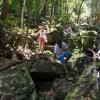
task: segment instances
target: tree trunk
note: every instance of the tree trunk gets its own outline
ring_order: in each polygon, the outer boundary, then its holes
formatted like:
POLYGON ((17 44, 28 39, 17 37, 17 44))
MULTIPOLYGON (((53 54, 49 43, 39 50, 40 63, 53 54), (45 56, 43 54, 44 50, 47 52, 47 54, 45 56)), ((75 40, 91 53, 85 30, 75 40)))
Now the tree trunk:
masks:
POLYGON ((67 7, 67 1, 65 0, 64 10, 66 13, 67 7))
POLYGON ((25 38, 25 42, 24 47, 27 45, 28 47, 28 41, 29 29, 29 16, 27 16, 27 30, 25 38))
POLYGON ((25 42, 24 39, 24 20, 25 8, 25 0, 23 0, 22 5, 21 18, 21 22, 22 34, 21 43, 24 49, 25 44, 24 46, 25 43, 23 42, 25 42))
POLYGON ((24 18, 25 6, 25 0, 23 0, 22 5, 21 18, 21 28, 24 29, 24 18))
POLYGON ((8 0, 3 0, 2 3, 2 8, 1 15, 1 19, 5 19, 7 15, 8 11, 8 0))
POLYGON ((53 16, 54 12, 54 0, 52 2, 51 13, 51 18, 53 16))
POLYGON ((43 7, 41 11, 41 13, 42 17, 46 17, 48 10, 48 1, 46 0, 44 0, 43 7))
POLYGON ((91 0, 91 10, 92 16, 92 20, 95 24, 99 24, 100 22, 100 2, 99 4, 100 0, 91 0), (95 10, 94 11, 94 9, 95 9, 95 10))
POLYGON ((61 14, 62 10, 62 0, 60 0, 60 11, 59 11, 61 14))
POLYGON ((28 10, 27 12, 27 16, 26 20, 27 28, 25 39, 25 46, 28 46, 28 41, 29 29, 29 19, 31 14, 31 10, 28 10))
POLYGON ((54 7, 54 15, 57 15, 58 14, 59 6, 58 8, 59 5, 58 0, 55 0, 54 7))
POLYGON ((82 0, 81 4, 80 5, 78 14, 77 23, 79 23, 79 20, 81 11, 82 5, 85 0, 82 0))
POLYGON ((70 14, 69 12, 69 16, 68 19, 70 20, 71 15, 73 14, 74 10, 78 5, 78 3, 73 9, 71 12, 70 14))

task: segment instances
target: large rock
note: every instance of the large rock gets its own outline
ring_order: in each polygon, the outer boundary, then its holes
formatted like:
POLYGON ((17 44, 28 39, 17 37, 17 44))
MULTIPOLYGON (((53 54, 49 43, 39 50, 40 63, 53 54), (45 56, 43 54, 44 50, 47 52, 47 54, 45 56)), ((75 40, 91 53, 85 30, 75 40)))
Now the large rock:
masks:
POLYGON ((30 72, 50 72, 53 73, 51 72, 58 74, 64 74, 65 72, 63 65, 55 60, 53 58, 52 54, 51 54, 47 52, 48 53, 42 54, 34 55, 32 59, 31 68, 30 67, 30 72))
POLYGON ((76 78, 74 84, 71 89, 70 89, 68 94, 66 94, 66 96, 65 100, 100 100, 98 99, 97 98, 97 94, 98 90, 96 86, 97 81, 96 76, 97 73, 96 72, 95 67, 96 69, 95 62, 91 62, 91 61, 90 57, 82 57, 84 58, 80 57, 82 58, 78 59, 77 64, 74 65, 77 67, 77 74, 75 76, 76 78))
MULTIPOLYGON (((32 80, 29 73, 28 74, 28 70, 24 67, 22 65, 24 64, 17 64, 15 65, 10 67, 4 66, 2 66, 6 68, 2 70, 0 70, 0 100, 36 100, 36 95, 34 82, 32 80)), ((9 65, 7 62, 6 65, 8 64, 9 65)), ((5 59, 4 61, 6 61, 5 59)))
POLYGON ((66 96, 66 93, 67 95, 69 91, 73 85, 74 84, 70 81, 66 80, 66 78, 60 78, 56 79, 53 83, 52 89, 53 89, 55 95, 54 96, 55 99, 53 100, 64 100, 66 96))
POLYGON ((39 60, 35 61, 32 65, 31 72, 53 72, 57 74, 64 74, 65 73, 64 66, 63 68, 62 64, 52 62, 49 60, 39 60))
POLYGON ((47 35, 48 43, 54 44, 58 39, 63 39, 63 31, 61 30, 56 30, 48 34, 47 35))
POLYGON ((52 88, 50 92, 47 96, 47 100, 99 100, 100 96, 99 98, 97 93, 99 93, 100 94, 98 91, 97 87, 96 86, 96 80, 97 82, 95 75, 96 74, 94 68, 95 68, 95 64, 93 62, 91 65, 90 61, 91 63, 90 59, 87 58, 87 59, 83 57, 84 58, 80 58, 81 61, 78 61, 77 64, 79 67, 83 67, 81 71, 78 67, 77 71, 78 69, 78 72, 75 74, 73 75, 75 76, 68 78, 59 78, 54 81, 53 84, 52 88), (79 71, 80 70, 80 73, 79 71))
MULTIPOLYGON (((39 54, 37 58, 37 55, 34 55, 32 59, 33 60, 27 60, 21 61, 15 62, 17 61, 13 61, 10 59, 0 58, 0 68, 1 66, 0 71, 0 100, 36 100, 36 96, 35 87, 34 83, 30 76, 30 72, 31 73, 37 73, 40 78, 42 75, 42 78, 46 76, 47 79, 50 75, 50 78, 54 78, 57 76, 55 75, 60 75, 65 74, 65 71, 63 65, 58 62, 56 62, 51 59, 53 57, 47 57, 51 55, 46 54, 39 54), (38 74, 41 73, 43 74, 38 74)), ((34 75, 36 74, 32 74, 34 75)))

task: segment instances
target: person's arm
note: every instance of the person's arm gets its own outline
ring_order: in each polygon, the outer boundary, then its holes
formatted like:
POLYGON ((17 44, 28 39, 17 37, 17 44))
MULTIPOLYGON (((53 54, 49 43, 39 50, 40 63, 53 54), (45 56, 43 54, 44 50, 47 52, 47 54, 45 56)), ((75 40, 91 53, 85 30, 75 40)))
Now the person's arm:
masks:
POLYGON ((72 31, 72 29, 70 25, 69 30, 71 33, 72 31))
POLYGON ((56 59, 56 53, 54 53, 54 59, 56 59))
POLYGON ((32 35, 38 37, 40 33, 40 30, 34 33, 36 34, 32 35))
POLYGON ((54 59, 56 59, 57 47, 55 44, 54 49, 54 59))
POLYGON ((49 34, 50 33, 50 29, 47 29, 46 32, 46 34, 49 34))
POLYGON ((67 49, 67 52, 69 48, 68 47, 66 43, 62 42, 62 46, 65 52, 67 49))

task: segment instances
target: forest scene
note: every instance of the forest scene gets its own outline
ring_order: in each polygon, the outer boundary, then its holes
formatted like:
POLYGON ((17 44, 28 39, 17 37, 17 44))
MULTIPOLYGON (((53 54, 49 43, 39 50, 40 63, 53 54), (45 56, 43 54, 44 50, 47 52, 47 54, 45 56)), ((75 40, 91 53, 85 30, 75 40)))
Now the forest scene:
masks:
POLYGON ((100 0, 0 0, 0 100, 100 100, 100 0))

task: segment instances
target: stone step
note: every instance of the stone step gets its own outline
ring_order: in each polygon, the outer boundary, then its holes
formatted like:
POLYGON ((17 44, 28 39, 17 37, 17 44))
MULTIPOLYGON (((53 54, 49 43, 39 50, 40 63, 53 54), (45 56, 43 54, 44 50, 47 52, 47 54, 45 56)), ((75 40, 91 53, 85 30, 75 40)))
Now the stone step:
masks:
POLYGON ((45 50, 51 50, 49 51, 53 52, 54 46, 52 45, 46 45, 45 48, 45 50))

